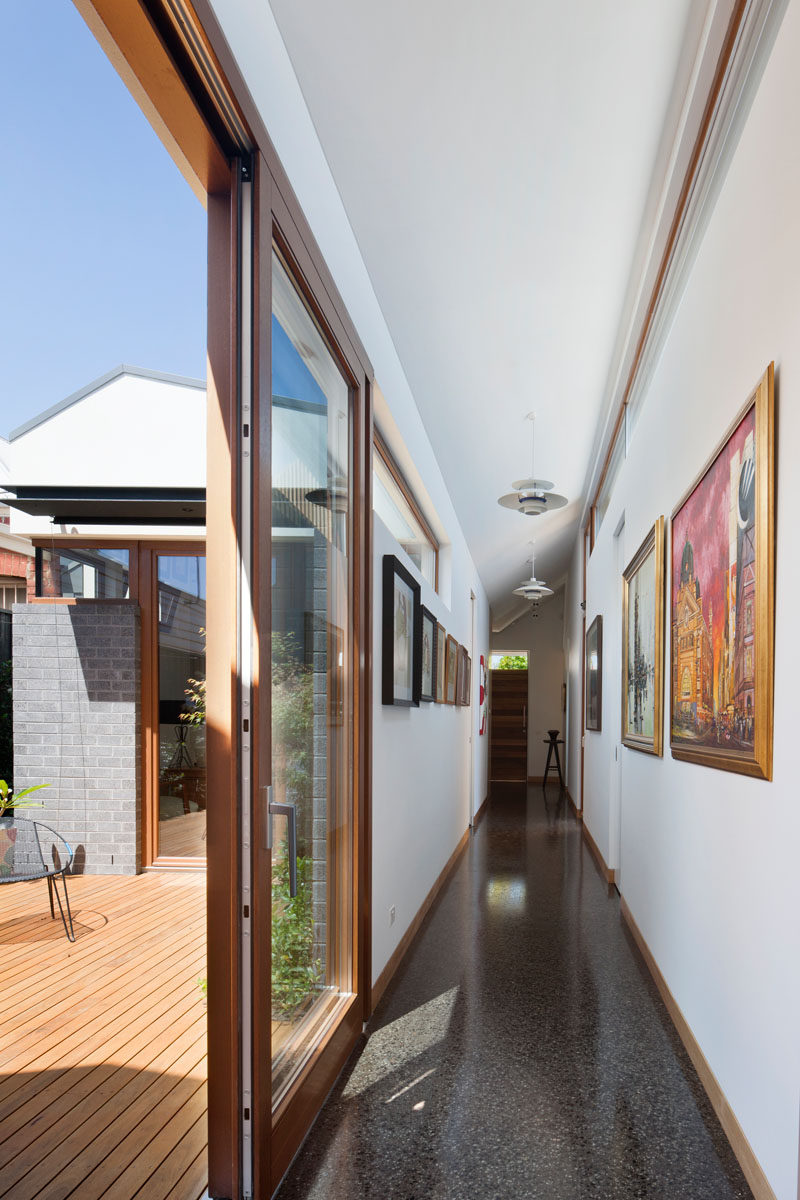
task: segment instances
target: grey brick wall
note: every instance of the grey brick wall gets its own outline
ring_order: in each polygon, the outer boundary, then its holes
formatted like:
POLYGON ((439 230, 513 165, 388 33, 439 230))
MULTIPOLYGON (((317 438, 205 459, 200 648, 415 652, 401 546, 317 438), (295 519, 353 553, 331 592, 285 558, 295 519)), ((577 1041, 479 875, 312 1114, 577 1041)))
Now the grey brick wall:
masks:
POLYGON ((73 871, 97 874, 134 874, 141 868, 141 796, 140 745, 141 723, 140 613, 137 605, 85 601, 76 605, 14 605, 13 610, 13 696, 15 789, 46 782, 52 785, 38 796, 45 805, 34 814, 62 834, 77 853, 73 871))

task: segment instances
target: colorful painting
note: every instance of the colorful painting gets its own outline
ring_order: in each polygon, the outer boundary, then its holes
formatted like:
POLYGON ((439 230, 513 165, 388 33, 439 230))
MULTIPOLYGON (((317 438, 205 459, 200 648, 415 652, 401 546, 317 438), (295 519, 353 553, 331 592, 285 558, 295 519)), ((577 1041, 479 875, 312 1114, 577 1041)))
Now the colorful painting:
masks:
POLYGON ((673 756, 770 779, 772 746, 773 512, 773 391, 771 366, 756 392, 695 485, 673 514, 671 548, 672 701, 671 708, 671 742, 673 756))
POLYGON ((664 606, 664 518, 660 516, 623 574, 622 742, 629 747, 658 755, 662 754, 663 732, 662 706, 663 690, 664 606))
POLYGON ((602 615, 597 615, 586 633, 585 656, 585 729, 593 731, 601 731, 602 727, 602 615))

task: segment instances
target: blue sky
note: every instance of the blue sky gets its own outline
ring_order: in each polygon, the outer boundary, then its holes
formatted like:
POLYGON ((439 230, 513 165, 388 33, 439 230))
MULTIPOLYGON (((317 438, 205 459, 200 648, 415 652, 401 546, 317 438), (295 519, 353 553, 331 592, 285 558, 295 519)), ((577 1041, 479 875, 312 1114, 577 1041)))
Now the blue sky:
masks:
POLYGON ((206 215, 201 206, 69 0, 1 0, 4 34, 0 44, 0 146, 3 154, 0 217, 0 433, 4 436, 23 422, 122 362, 197 378, 205 378, 206 292, 206 215))

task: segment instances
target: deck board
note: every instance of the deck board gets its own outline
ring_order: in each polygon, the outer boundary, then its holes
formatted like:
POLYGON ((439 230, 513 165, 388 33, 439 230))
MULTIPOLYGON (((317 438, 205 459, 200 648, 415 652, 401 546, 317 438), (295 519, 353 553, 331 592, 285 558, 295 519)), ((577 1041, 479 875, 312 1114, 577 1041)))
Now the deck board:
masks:
POLYGON ((205 871, 151 872, 137 877, 81 876, 68 880, 76 934, 75 945, 66 940, 61 921, 51 919, 44 883, 0 886, 0 1197, 17 1200, 148 1196, 197 1200, 205 1194, 207 1175, 205 1008, 197 981, 205 975, 205 871))

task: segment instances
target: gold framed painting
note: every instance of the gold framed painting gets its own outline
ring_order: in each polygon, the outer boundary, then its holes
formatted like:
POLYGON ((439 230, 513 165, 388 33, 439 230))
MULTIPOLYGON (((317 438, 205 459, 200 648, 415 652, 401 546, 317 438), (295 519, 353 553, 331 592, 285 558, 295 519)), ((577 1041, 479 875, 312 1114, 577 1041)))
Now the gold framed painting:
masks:
POLYGON ((774 365, 770 365, 699 476, 673 512, 671 536, 671 751, 674 758, 765 779, 772 779, 774 644, 774 365))
POLYGON ((647 535, 623 574, 622 709, 621 741, 628 747, 659 756, 663 754, 663 702, 665 542, 664 517, 660 516, 647 535))

